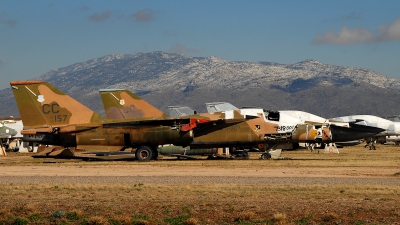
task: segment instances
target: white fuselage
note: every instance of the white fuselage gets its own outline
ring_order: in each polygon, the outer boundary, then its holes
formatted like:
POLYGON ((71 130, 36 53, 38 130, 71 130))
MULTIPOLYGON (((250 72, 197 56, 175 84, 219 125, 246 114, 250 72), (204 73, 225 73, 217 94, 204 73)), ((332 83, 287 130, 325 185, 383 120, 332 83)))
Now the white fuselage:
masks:
POLYGON ((333 124, 338 126, 349 127, 349 123, 345 122, 332 121, 328 119, 309 113, 308 112, 291 110, 282 110, 284 111, 279 111, 282 118, 284 119, 289 117, 292 118, 296 118, 298 119, 298 123, 321 124, 333 124))
POLYGON ((396 135, 400 135, 400 122, 395 122, 379 117, 371 115, 353 115, 349 116, 337 117, 330 119, 345 122, 355 122, 360 125, 365 125, 384 129, 386 130, 374 136, 385 136, 396 135))
POLYGON ((23 127, 22 120, 3 120, 2 123, 6 126, 15 130, 18 133, 15 135, 11 137, 15 138, 22 138, 23 134, 22 136, 21 132, 23 129, 23 127))

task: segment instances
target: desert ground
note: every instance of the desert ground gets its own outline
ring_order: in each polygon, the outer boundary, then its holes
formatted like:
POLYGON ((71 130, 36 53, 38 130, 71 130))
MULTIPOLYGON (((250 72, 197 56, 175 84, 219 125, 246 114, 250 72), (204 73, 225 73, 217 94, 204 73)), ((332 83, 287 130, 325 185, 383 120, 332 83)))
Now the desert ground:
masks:
POLYGON ((92 161, 40 158, 32 158, 30 154, 10 153, 6 156, 0 156, 0 224, 360 224, 400 224, 400 146, 377 145, 377 150, 371 151, 360 145, 338 149, 340 154, 331 154, 311 152, 307 150, 284 151, 280 160, 258 160, 258 153, 252 152, 249 160, 179 160, 169 157, 160 157, 158 161, 138 162, 134 160, 118 161, 109 160, 101 161, 92 161))

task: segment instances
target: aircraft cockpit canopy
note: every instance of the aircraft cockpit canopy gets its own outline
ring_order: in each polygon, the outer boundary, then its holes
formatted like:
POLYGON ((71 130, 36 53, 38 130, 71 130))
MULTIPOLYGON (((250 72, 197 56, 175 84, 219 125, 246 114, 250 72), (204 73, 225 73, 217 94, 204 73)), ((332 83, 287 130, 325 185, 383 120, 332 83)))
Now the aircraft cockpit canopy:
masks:
POLYGON ((267 110, 264 109, 265 118, 268 120, 273 121, 279 121, 280 117, 280 115, 279 111, 267 110))
POLYGON ((386 117, 386 119, 387 119, 394 122, 400 122, 400 116, 392 116, 390 117, 386 117))

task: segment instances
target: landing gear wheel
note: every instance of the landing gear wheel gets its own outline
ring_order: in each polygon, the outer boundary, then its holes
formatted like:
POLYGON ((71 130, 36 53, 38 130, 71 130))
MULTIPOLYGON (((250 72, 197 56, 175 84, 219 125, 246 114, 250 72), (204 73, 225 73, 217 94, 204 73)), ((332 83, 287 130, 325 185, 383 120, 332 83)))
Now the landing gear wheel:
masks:
POLYGON ((153 159, 154 153, 151 147, 144 145, 145 146, 141 146, 136 150, 135 154, 135 158, 139 161, 151 161, 149 160, 153 159))
POLYGON ((270 159, 271 158, 271 154, 269 153, 263 153, 260 155, 260 159, 270 159))
POLYGON ((155 160, 157 160, 159 153, 157 149, 157 147, 153 147, 152 149, 154 150, 152 159, 155 160))

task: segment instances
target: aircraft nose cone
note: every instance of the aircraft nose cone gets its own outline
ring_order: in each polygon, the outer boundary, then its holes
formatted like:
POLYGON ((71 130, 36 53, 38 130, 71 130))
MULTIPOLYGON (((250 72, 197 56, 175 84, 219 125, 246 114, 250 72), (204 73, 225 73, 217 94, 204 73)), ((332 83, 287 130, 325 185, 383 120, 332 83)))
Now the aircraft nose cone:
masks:
POLYGON ((332 141, 335 142, 339 142, 356 140, 365 138, 373 136, 383 131, 384 131, 384 129, 368 126, 355 124, 351 124, 350 128, 333 125, 330 126, 332 137, 332 141))
POLYGON ((0 127, 0 136, 13 136, 17 134, 17 131, 14 129, 4 126, 0 127))
POLYGON ((12 137, 13 136, 17 134, 17 131, 13 129, 10 128, 9 133, 12 137))

